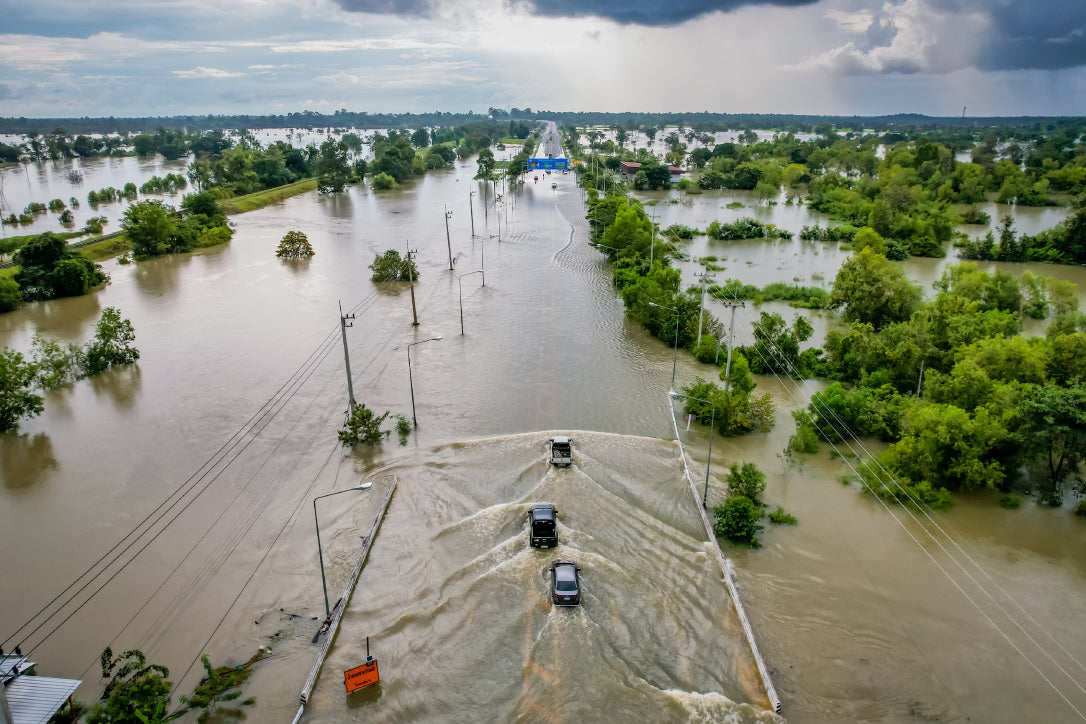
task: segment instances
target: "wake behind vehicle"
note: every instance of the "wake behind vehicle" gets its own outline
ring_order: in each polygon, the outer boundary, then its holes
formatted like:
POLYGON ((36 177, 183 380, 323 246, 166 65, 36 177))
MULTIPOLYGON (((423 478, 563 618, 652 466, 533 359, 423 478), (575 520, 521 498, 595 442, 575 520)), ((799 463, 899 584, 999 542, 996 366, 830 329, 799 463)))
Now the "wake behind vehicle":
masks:
POLYGON ((557 436, 550 439, 550 453, 549 462, 558 467, 566 467, 572 464, 572 438, 561 436, 557 436))
POLYGON ((531 506, 528 511, 529 529, 529 542, 531 547, 544 548, 556 547, 558 545, 556 516, 557 512, 552 504, 537 504, 531 506))
POLYGON ((580 569, 574 562, 562 559, 557 559, 550 565, 552 594, 552 600, 555 606, 564 606, 579 605, 580 599, 579 573, 580 569))

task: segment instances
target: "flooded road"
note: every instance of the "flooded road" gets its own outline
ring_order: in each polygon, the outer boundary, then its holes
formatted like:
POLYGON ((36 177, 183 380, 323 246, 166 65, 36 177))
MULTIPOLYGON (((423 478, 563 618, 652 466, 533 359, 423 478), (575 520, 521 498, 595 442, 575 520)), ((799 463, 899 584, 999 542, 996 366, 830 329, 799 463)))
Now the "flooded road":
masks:
MULTIPOLYGON (((490 721, 768 721, 758 683, 682 476, 667 399, 672 352, 626 321, 601 255, 590 249, 573 176, 548 176, 483 216, 473 161, 389 193, 355 188, 338 198, 308 194, 234 219, 238 234, 227 248, 126 266, 107 264, 113 283, 94 296, 33 305, 0 318, 0 343, 25 351, 35 330, 64 341, 86 340, 101 309, 112 304, 134 323, 140 363, 47 395, 45 413, 0 439, 0 544, 15 552, 0 602, 5 634, 12 632, 87 569, 104 575, 85 578, 20 633, 44 674, 85 678, 81 697, 94 696, 101 648, 139 648, 169 667, 181 693, 192 690, 203 651, 217 662, 246 660, 262 643, 274 649, 245 690, 257 697, 256 720, 289 721, 315 652, 310 640, 324 612, 310 504, 315 496, 394 475, 400 482, 306 716, 309 721, 445 721, 457 714, 490 721), (380 448, 346 456, 334 438, 347 404, 337 305, 358 315, 347 331, 356 398, 374 410, 412 416, 406 344, 442 336, 410 350, 418 427, 401 448, 394 433, 380 448), (413 328, 406 287, 376 288, 366 267, 379 252, 417 247, 419 327, 413 328), (546 565, 559 554, 582 563, 586 601, 579 609, 553 610, 547 602, 546 565), (527 549, 522 516, 533 501, 558 506, 561 546, 556 553, 527 549), (366 635, 382 668, 380 687, 345 696, 339 671, 364 662, 366 635), (309 263, 289 264, 274 257, 275 245, 288 229, 305 230, 317 253, 309 263), (575 466, 558 472, 542 464, 543 442, 557 431, 575 436, 575 466), (476 234, 472 239, 468 199, 474 189, 476 234), (454 213, 445 239, 445 206, 454 213)), ((733 551, 742 594, 789 720, 800 721, 1067 721, 1075 713, 927 557, 943 554, 877 502, 837 480, 849 469, 827 451, 797 463, 780 456, 793 429, 788 414, 816 388, 765 378, 758 383, 778 401, 778 426, 770 433, 714 443, 708 503, 722 503, 726 465, 751 459, 770 476, 765 500, 798 516, 798 527, 765 530, 762 551, 733 551)), ((983 496, 937 516, 971 554, 1078 662, 1086 659, 1086 550, 1081 520, 1029 505, 1007 512, 983 496)), ((321 534, 330 593, 342 588, 381 495, 348 493, 320 503, 321 534)), ((781 249, 762 244, 729 260, 755 275, 789 274, 781 249)), ((698 465, 705 465, 706 434, 696 426, 682 434, 698 465)), ((714 371, 679 355, 679 384, 714 371)), ((1058 685, 1084 711, 1086 695, 1063 678, 1058 685)), ((989 609, 985 610, 1022 649, 1031 645, 989 609)), ((1054 682, 1062 675, 1047 659, 1037 665, 1054 682)))

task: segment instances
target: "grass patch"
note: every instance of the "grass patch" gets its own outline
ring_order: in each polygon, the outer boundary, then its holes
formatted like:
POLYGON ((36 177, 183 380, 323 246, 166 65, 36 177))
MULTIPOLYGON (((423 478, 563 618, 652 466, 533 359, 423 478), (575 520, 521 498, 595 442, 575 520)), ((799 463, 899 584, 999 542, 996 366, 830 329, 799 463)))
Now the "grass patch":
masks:
POLYGON ((773 524, 793 525, 797 525, 798 521, 794 516, 784 511, 782 507, 778 506, 775 510, 768 514, 769 519, 773 524))
POLYGON ((115 235, 108 235, 99 241, 79 248, 78 251, 93 261, 100 261, 118 256, 131 251, 131 243, 122 232, 115 235))
POLYGON ((498 143, 500 143, 507 146, 512 145, 521 146, 525 144, 525 139, 521 139, 508 137, 499 139, 498 143))
POLYGON ((316 178, 309 178, 275 188, 220 201, 219 203, 225 213, 229 215, 253 211, 278 202, 290 197, 316 190, 318 183, 316 178))

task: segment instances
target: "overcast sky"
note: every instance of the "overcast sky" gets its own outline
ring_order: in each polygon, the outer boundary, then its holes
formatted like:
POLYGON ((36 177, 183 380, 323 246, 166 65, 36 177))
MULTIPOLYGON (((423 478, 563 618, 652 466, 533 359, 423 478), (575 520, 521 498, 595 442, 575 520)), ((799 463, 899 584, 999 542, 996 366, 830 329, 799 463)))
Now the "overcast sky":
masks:
POLYGON ((374 112, 485 111, 491 106, 576 111, 692 111, 871 115, 910 112, 938 115, 971 115, 1086 115, 1086 0, 523 0, 0 0, 0 116, 124 116, 353 110, 374 112))

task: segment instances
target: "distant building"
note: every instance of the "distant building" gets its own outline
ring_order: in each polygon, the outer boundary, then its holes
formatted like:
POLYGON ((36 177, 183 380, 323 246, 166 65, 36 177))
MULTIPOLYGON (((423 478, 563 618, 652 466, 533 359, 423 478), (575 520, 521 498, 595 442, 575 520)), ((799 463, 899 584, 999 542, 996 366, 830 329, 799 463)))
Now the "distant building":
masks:
POLYGON ((620 161, 620 172, 628 178, 632 179, 640 169, 643 164, 636 162, 620 161))
POLYGON ((681 167, 673 166, 669 166, 669 170, 671 175, 671 183, 677 183, 679 182, 684 171, 681 167))

